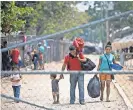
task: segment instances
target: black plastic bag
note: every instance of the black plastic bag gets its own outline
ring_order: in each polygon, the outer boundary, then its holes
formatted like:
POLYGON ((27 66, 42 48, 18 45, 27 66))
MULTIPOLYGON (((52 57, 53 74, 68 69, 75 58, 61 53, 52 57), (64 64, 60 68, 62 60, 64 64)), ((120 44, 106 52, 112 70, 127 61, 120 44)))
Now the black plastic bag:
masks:
POLYGON ((92 77, 88 84, 87 88, 88 92, 88 95, 92 98, 96 98, 100 96, 100 82, 98 77, 96 76, 98 75, 94 75, 93 79, 92 77))

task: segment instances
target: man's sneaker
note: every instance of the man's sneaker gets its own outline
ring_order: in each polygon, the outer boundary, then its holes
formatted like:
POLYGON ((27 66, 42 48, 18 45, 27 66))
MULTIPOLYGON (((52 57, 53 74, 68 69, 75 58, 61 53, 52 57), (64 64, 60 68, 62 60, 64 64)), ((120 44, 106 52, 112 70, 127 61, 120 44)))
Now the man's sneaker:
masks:
POLYGON ((81 105, 85 105, 85 103, 84 102, 80 102, 81 105))

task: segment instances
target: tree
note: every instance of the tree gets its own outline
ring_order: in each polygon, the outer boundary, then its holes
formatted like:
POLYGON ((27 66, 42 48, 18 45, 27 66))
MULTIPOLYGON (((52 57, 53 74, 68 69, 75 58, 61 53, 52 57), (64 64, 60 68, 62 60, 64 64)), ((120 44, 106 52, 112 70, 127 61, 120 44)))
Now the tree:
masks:
MULTIPOLYGON (((37 7, 36 5, 36 9, 39 15, 39 17, 37 27, 37 35, 41 35, 50 34, 63 30, 74 27, 75 26, 79 25, 83 23, 87 23, 89 19, 89 18, 87 14, 87 13, 78 12, 78 11, 75 6, 75 2, 59 1, 53 1, 49 2, 51 1, 45 2, 44 1, 42 2, 41 0, 40 5, 39 3, 37 7)), ((72 32, 72 34, 68 34, 71 36, 75 34, 76 33, 74 32, 78 33, 77 32, 78 31, 72 32)))
POLYGON ((8 2, 6 1, 2 1, 1 4, 1 24, 2 30, 1 32, 6 35, 12 33, 10 32, 15 32, 21 29, 25 26, 26 21, 27 20, 23 19, 25 15, 26 17, 27 15, 27 17, 31 15, 33 11, 34 11, 32 7, 20 7, 16 6, 15 1, 8 2))
POLYGON ((133 1, 114 1, 114 10, 116 11, 123 12, 131 10, 133 10, 133 1))
MULTIPOLYGON (((120 1, 122 2, 115 1, 114 4, 114 8, 115 12, 122 12, 120 13, 128 11, 133 10, 133 1, 120 1)), ((132 27, 133 25, 133 16, 129 15, 130 16, 126 16, 120 19, 120 22, 123 27, 125 26, 130 26, 132 27), (123 26, 123 25, 124 25, 124 26, 123 26)))
MULTIPOLYGON (((76 2, 58 1, 41 1, 37 2, 23 1, 18 1, 14 2, 2 2, 2 23, 1 21, 2 27, 2 33, 7 34, 23 29, 26 30, 26 33, 29 33, 30 30, 34 30, 35 27, 37 35, 43 35, 50 34, 63 30, 77 26, 81 24, 86 23, 88 22, 89 18, 86 12, 78 12, 78 11, 75 6, 76 4, 76 2)), ((71 37, 74 35, 78 35, 76 34, 82 31, 80 30, 76 31, 75 31, 68 35, 67 33, 66 36, 67 37, 71 37)))
MULTIPOLYGON (((129 27, 133 27, 133 15, 129 15, 127 16, 126 14, 126 16, 114 19, 109 21, 110 34, 112 34, 115 30, 119 30, 119 33, 121 33, 121 30, 126 27, 129 26, 129 27)), ((114 1, 112 5, 114 5, 114 9, 113 10, 109 10, 108 12, 108 16, 113 16, 117 14, 125 12, 131 10, 133 10, 133 2, 131 1, 114 1)), ((99 19, 103 17, 104 19, 105 15, 105 10, 106 9, 102 10, 103 8, 102 1, 96 1, 95 0, 94 5, 93 9, 91 6, 89 6, 88 11, 88 15, 91 16, 91 21, 99 20, 99 19), (96 8, 98 8, 102 11, 97 11, 96 8)), ((96 29, 95 29, 97 33, 97 39, 102 39, 101 35, 102 34, 98 34, 100 33, 103 31, 100 31, 100 32, 96 29)), ((103 33, 102 35, 106 35, 105 32, 106 29, 104 27, 103 33)), ((97 29, 101 30, 101 27, 99 27, 98 25, 96 26, 100 28, 97 29)), ((119 35, 119 37, 124 37, 120 35, 119 35)), ((106 2, 109 3, 109 2, 110 1, 106 2)), ((107 37, 103 38, 104 39, 107 37)), ((127 33, 128 35, 128 32, 127 33)))

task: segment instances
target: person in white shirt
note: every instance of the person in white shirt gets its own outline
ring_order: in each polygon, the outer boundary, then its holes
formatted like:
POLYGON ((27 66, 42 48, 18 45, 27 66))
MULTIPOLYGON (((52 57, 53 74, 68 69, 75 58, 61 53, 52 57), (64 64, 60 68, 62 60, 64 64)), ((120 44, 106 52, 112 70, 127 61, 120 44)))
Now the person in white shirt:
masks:
MULTIPOLYGON (((19 74, 12 74, 11 77, 12 86, 14 95, 14 97, 19 99, 20 95, 21 82, 22 76, 19 74)), ((16 67, 12 67, 13 72, 14 71, 18 71, 19 69, 16 67)), ((18 103, 19 103, 19 101, 15 101, 18 103)))

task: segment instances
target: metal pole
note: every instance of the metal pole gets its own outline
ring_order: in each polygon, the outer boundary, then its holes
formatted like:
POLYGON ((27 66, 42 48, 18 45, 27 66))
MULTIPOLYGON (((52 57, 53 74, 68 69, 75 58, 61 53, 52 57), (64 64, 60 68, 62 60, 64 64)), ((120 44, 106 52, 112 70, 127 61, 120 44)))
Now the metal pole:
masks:
MULTIPOLYGON (((106 21, 106 32, 107 42, 110 41, 109 34, 109 21, 106 21)), ((106 8, 105 9, 105 18, 109 17, 108 16, 108 2, 106 0, 105 5, 106 8)))
POLYGON ((1 75, 5 75, 6 73, 6 75, 17 74, 23 74, 34 75, 32 74, 36 75, 40 75, 38 74, 42 75, 57 74, 101 74, 105 73, 110 74, 133 74, 133 71, 131 70, 127 70, 123 71, 125 70, 115 71, 50 71, 46 70, 48 71, 44 70, 35 70, 33 71, 1 71, 1 75))
MULTIPOLYGON (((101 39, 102 39, 102 47, 104 51, 104 41, 103 41, 103 38, 104 38, 103 23, 101 24, 101 39)), ((101 4, 101 19, 103 19, 103 5, 101 4)), ((102 3, 102 2, 101 2, 102 3)))

